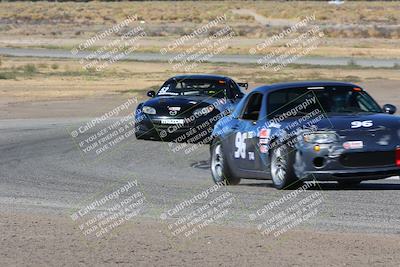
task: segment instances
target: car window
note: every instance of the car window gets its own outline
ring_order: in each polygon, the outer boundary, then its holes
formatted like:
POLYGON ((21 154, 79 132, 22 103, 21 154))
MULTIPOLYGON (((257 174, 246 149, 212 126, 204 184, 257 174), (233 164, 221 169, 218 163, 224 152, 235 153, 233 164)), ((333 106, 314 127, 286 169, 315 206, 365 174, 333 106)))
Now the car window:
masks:
POLYGON ((271 118, 287 114, 291 116, 301 116, 318 109, 325 113, 331 113, 348 114, 364 112, 371 113, 380 113, 382 110, 372 97, 371 97, 364 91, 360 91, 359 88, 355 88, 347 86, 340 86, 336 87, 322 87, 322 89, 315 90, 307 88, 297 88, 283 89, 269 94, 267 102, 268 113, 268 117, 271 118), (297 108, 305 103, 306 103, 303 108, 297 108), (316 101, 309 101, 313 99, 316 101), (297 112, 290 112, 294 110, 297 112))
POLYGON ((159 96, 181 96, 185 95, 196 96, 207 96, 211 97, 224 98, 227 86, 226 81, 222 80, 212 79, 184 79, 180 80, 172 80, 167 82, 162 86, 157 94, 159 96))
POLYGON ((355 96, 357 97, 356 101, 358 104, 360 109, 367 112, 370 110, 376 109, 379 108, 380 110, 380 107, 376 107, 374 102, 368 101, 368 97, 365 97, 365 94, 359 94, 355 96))
POLYGON ((240 118, 244 120, 249 120, 256 121, 260 118, 259 117, 262 105, 263 94, 259 93, 255 93, 250 96, 249 97, 247 102, 240 117, 240 118))
MULTIPOLYGON (((269 117, 279 116, 286 113, 300 105, 306 100, 314 97, 313 92, 309 91, 304 88, 296 88, 294 89, 286 89, 274 92, 270 94, 269 93, 267 106, 268 108, 268 113, 269 117)), ((297 115, 305 114, 312 111, 319 107, 317 101, 316 103, 307 107, 307 109, 300 111, 297 115)))

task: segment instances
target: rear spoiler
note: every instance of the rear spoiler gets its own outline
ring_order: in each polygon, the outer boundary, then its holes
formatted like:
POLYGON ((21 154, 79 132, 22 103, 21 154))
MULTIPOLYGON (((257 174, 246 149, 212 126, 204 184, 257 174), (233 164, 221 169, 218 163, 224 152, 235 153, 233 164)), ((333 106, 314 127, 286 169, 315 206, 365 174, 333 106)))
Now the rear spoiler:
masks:
POLYGON ((237 83, 239 87, 245 88, 247 91, 248 87, 248 83, 237 83))

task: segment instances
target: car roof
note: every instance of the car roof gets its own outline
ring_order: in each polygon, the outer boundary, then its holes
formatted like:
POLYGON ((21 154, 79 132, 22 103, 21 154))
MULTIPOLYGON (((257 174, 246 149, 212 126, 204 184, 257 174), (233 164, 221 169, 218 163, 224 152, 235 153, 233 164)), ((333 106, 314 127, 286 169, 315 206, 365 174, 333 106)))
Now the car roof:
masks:
POLYGON ((283 89, 295 88, 300 87, 315 87, 336 86, 356 87, 360 87, 360 86, 350 83, 345 82, 329 81, 301 81, 299 82, 292 82, 278 83, 267 85, 260 86, 254 89, 253 92, 263 92, 261 93, 276 91, 283 89))
POLYGON ((226 80, 231 78, 224 76, 220 75, 208 74, 187 74, 185 75, 177 75, 173 77, 169 78, 172 79, 182 80, 187 79, 209 79, 222 80, 226 80))

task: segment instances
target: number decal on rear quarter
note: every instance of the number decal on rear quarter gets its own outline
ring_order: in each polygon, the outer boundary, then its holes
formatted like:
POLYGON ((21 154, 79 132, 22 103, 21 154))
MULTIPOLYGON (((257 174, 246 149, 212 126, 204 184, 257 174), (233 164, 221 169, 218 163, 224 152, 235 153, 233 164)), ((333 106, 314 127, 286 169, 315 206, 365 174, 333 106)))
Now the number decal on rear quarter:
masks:
POLYGON ((237 149, 234 154, 235 158, 239 158, 246 159, 246 144, 245 140, 247 139, 247 133, 243 133, 238 132, 236 135, 235 140, 235 145, 237 149))

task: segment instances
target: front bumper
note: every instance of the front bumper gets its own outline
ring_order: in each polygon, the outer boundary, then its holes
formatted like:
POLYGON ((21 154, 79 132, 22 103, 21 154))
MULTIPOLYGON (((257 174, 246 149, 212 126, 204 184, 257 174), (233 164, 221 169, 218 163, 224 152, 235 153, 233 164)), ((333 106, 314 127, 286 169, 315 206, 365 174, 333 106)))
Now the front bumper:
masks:
POLYGON ((383 150, 376 147, 372 150, 345 150, 342 146, 328 145, 320 145, 320 151, 314 151, 314 144, 303 144, 297 148, 295 167, 295 172, 298 178, 305 181, 310 180, 330 181, 345 180, 373 180, 386 178, 400 175, 400 167, 396 165, 396 147, 387 147, 383 150))
MULTIPOLYGON (((150 139, 162 141, 170 141, 184 143, 199 143, 197 142, 209 143, 211 138, 211 134, 214 127, 216 121, 211 121, 207 116, 198 118, 194 121, 190 123, 178 124, 162 124, 161 121, 162 119, 171 119, 167 117, 159 117, 153 116, 151 117, 146 115, 138 122, 136 122, 137 129, 136 132, 136 137, 144 139, 150 139)), ((180 117, 175 119, 181 119, 180 117)))
POLYGON ((400 169, 397 167, 391 167, 387 168, 371 168, 367 169, 347 170, 340 170, 318 171, 304 171, 300 180, 307 181, 315 180, 322 181, 352 180, 356 179, 359 180, 373 180, 382 179, 394 176, 400 176, 400 169))

